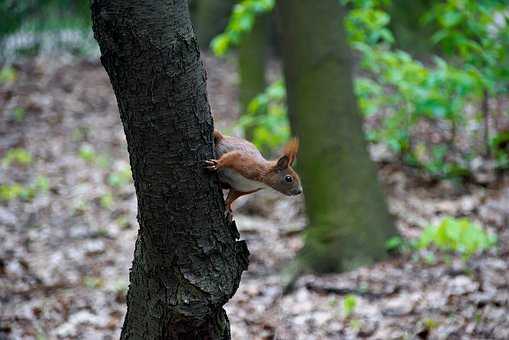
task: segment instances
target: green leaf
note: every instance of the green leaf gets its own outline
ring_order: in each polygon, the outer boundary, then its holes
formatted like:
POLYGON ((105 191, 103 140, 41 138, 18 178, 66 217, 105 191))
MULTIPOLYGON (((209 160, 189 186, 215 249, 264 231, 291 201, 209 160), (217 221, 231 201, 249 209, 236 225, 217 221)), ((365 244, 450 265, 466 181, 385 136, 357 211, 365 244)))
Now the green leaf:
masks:
POLYGON ((32 162, 32 156, 28 150, 21 148, 14 148, 9 150, 8 150, 1 163, 4 167, 8 167, 13 164, 21 166, 27 166, 31 164, 32 162))
POLYGON ((7 66, 5 66, 0 69, 0 84, 2 84, 15 81, 17 77, 17 74, 14 68, 7 66))
POLYGON ((421 249, 427 248, 432 245, 436 246, 440 250, 457 252, 467 258, 476 253, 487 249, 495 245, 496 237, 487 233, 478 225, 472 222, 467 218, 456 219, 451 217, 446 217, 436 226, 427 226, 419 238, 417 246, 421 249))
POLYGON ((94 162, 97 156, 92 146, 88 144, 85 144, 81 146, 79 150, 79 156, 84 160, 91 163, 92 162, 94 162))
POLYGON ((343 300, 343 311, 346 319, 354 313, 358 303, 357 301, 357 297, 353 295, 349 294, 348 296, 347 294, 343 300))

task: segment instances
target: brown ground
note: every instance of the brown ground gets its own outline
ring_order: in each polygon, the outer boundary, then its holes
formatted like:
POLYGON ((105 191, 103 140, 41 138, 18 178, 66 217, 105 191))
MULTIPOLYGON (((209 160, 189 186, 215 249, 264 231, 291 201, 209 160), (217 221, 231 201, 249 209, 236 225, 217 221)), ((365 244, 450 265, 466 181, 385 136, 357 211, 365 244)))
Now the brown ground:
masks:
MULTIPOLYGON (((76 338, 85 339, 118 338, 125 308, 125 294, 136 232, 136 200, 132 183, 126 182, 115 188, 108 180, 108 176, 128 167, 125 141, 112 91, 102 67, 95 62, 70 62, 40 59, 19 65, 17 82, 0 85, 0 158, 12 147, 24 147, 32 153, 34 160, 29 166, 0 166, 0 184, 19 182, 27 186, 41 175, 49 178, 49 190, 38 193, 30 202, 17 199, 0 204, 0 339, 33 339, 76 338), (14 119, 12 113, 21 106, 27 114, 20 122, 14 119), (86 148, 96 150, 91 158, 85 161, 83 155, 86 148)), ((488 186, 460 185, 449 182, 428 183, 423 181, 397 165, 383 165, 380 171, 392 211, 398 217, 398 226, 404 235, 414 237, 426 225, 444 215, 467 216, 483 224, 499 236, 498 248, 472 258, 467 263, 456 257, 438 257, 437 263, 429 264, 410 254, 374 266, 339 275, 302 277, 291 294, 282 296, 280 274, 302 244, 300 232, 305 224, 301 201, 282 197, 272 193, 260 193, 239 201, 236 218, 242 238, 247 240, 251 255, 249 270, 244 274, 239 290, 227 307, 234 339, 411 339, 415 338, 446 339, 509 339, 509 255, 507 223, 509 219, 509 182, 503 176, 488 186), (357 295, 357 305, 353 314, 345 318, 343 299, 348 292, 357 295)), ((207 58, 210 102, 219 128, 231 126, 236 115, 235 66, 230 62, 207 58)))

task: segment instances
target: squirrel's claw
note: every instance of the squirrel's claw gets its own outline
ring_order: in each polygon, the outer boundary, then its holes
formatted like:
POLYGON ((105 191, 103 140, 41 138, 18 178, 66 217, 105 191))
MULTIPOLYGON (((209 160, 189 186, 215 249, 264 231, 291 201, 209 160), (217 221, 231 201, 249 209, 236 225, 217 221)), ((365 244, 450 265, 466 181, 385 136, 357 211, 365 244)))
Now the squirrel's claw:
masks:
POLYGON ((209 170, 213 171, 217 171, 219 169, 219 165, 217 160, 213 159, 209 159, 211 160, 206 160, 204 161, 205 165, 205 167, 209 170))
POLYGON ((233 213, 231 209, 230 208, 226 208, 225 213, 225 217, 229 223, 233 222, 233 213))

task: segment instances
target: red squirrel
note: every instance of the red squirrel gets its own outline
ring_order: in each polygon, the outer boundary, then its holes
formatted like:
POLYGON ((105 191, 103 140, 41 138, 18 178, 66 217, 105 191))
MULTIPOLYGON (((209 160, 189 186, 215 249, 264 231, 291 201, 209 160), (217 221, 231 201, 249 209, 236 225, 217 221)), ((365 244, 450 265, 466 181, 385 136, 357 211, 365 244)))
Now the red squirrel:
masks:
POLYGON ((216 154, 218 159, 205 160, 206 168, 212 171, 217 171, 221 184, 224 188, 229 190, 226 200, 226 213, 231 214, 232 210, 231 205, 237 198, 257 191, 269 187, 288 196, 298 195, 302 193, 302 188, 299 176, 292 167, 298 151, 299 145, 297 138, 290 140, 283 150, 283 155, 276 160, 266 160, 262 155, 255 145, 243 139, 224 135, 215 129, 213 134, 216 154))

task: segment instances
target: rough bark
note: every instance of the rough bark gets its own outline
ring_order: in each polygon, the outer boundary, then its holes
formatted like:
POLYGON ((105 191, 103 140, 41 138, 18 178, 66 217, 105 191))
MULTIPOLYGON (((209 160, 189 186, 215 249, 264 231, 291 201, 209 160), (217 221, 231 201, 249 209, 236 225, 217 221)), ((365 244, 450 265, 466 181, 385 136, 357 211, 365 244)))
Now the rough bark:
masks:
POLYGON ((130 277, 130 283, 127 299, 128 308, 121 334, 121 339, 230 339, 229 324, 225 311, 221 308, 235 292, 238 287, 242 271, 246 269, 248 253, 245 243, 236 241, 239 235, 234 223, 230 224, 224 217, 224 203, 217 177, 205 171, 202 164, 203 160, 213 157, 212 120, 206 94, 206 75, 200 59, 198 44, 190 22, 187 0, 128 1, 124 0, 94 0, 91 7, 94 33, 101 49, 101 60, 110 78, 117 100, 126 137, 138 202, 138 220, 140 225, 130 277))
POLYGON ((396 233, 377 180, 376 169, 369 156, 363 134, 361 118, 353 91, 352 68, 352 57, 346 39, 343 24, 343 9, 337 0, 308 1, 304 0, 279 0, 277 9, 280 25, 285 82, 287 86, 288 106, 292 131, 301 139, 298 166, 303 180, 306 210, 309 220, 304 249, 299 256, 299 260, 304 266, 320 272, 340 271, 371 263, 386 257, 385 240, 396 233))
MULTIPOLYGON (((266 86, 266 78, 265 74, 267 58, 266 59, 268 19, 270 18, 266 15, 261 15, 256 18, 252 29, 247 35, 243 37, 238 50, 238 66, 240 82, 239 89, 239 97, 241 113, 246 113, 249 102, 256 96, 264 91, 266 86)), ((253 136, 252 129, 248 128, 244 132, 246 139, 251 140, 253 136)))

